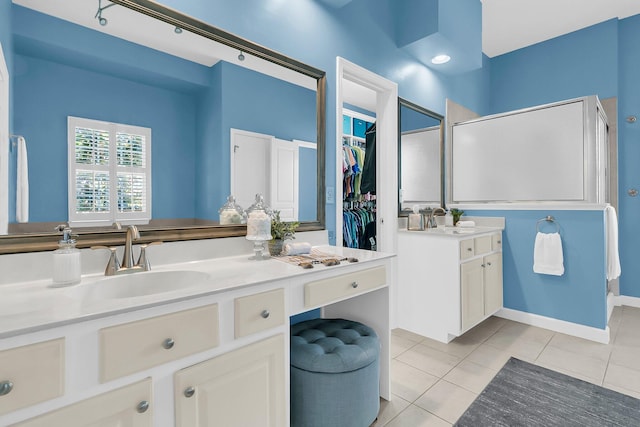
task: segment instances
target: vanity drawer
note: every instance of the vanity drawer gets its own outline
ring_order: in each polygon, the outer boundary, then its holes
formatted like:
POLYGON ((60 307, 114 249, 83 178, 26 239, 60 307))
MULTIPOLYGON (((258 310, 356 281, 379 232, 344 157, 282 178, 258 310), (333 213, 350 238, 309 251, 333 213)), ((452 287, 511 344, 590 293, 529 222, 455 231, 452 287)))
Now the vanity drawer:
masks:
POLYGON ((350 297, 381 286, 386 283, 386 268, 383 266, 373 268, 357 272, 345 274, 339 276, 307 283, 304 288, 305 307, 312 307, 322 305, 337 300, 350 297))
POLYGON ((99 331, 100 381, 105 382, 161 364, 218 346, 219 339, 218 316, 218 304, 206 306, 102 329, 99 331))
POLYGON ((280 288, 275 290, 265 292, 238 298, 235 299, 234 314, 235 312, 235 339, 278 326, 283 325, 285 318, 284 295, 284 289, 280 288))
POLYGON ((474 255, 480 255, 485 254, 491 252, 492 244, 492 236, 488 235, 486 236, 482 236, 474 238, 474 255))
POLYGON ((492 236, 492 249, 495 251, 501 250, 502 248, 502 234, 495 234, 493 235, 492 236))
POLYGON ((464 240, 460 241, 460 259, 463 260, 468 259, 474 256, 474 239, 466 239, 468 240, 464 240))
POLYGON ((0 351, 0 415, 11 411, 64 395, 64 380, 65 376, 64 361, 64 353, 65 341, 63 337, 53 340, 0 351))

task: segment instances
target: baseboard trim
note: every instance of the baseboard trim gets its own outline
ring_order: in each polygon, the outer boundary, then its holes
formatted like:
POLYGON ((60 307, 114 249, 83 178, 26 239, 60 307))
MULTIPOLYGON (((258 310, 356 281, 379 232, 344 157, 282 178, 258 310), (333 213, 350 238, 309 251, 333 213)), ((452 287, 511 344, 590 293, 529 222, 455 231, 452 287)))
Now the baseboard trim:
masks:
POLYGON ((622 306, 622 305, 640 308, 640 298, 636 297, 627 296, 621 295, 616 295, 618 296, 614 296, 614 304, 617 306, 622 306))
POLYGON ((495 314, 496 316, 526 324, 547 329, 554 331, 581 338, 601 343, 608 344, 610 339, 610 331, 608 325, 605 330, 565 321, 534 314, 506 308, 503 308, 495 314))

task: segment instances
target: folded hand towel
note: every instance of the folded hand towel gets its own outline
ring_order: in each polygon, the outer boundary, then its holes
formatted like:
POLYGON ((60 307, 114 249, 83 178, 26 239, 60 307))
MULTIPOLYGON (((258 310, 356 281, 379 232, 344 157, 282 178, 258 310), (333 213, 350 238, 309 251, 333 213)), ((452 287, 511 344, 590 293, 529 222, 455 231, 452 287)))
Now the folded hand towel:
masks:
POLYGON ((605 209, 606 244, 607 266, 607 280, 612 280, 618 278, 621 273, 618 245, 618 224, 615 207, 607 206, 605 209))
POLYGON ((559 233, 544 233, 538 232, 536 235, 534 250, 534 258, 533 271, 540 274, 546 274, 559 276, 563 275, 564 271, 563 260, 562 241, 559 233))
POLYGON ((20 223, 25 223, 29 221, 29 193, 28 170, 28 164, 26 144, 25 139, 20 136, 17 142, 17 165, 16 196, 16 221, 20 223))
POLYGON ((475 222, 471 220, 459 220, 456 225, 457 226, 462 228, 466 227, 471 228, 475 227, 475 222))
POLYGON ((296 255, 307 254, 311 252, 312 247, 310 243, 304 242, 298 243, 289 243, 285 244, 283 250, 282 254, 287 255, 296 255))

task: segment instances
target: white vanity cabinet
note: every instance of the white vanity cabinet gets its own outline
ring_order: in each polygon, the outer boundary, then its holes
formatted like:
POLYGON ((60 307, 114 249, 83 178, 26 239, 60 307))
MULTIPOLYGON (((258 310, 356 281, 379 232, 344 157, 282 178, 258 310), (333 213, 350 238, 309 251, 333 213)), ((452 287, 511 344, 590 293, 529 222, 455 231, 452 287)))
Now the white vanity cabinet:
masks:
POLYGON ((360 262, 330 267, 319 265, 310 270, 275 260, 251 263, 246 256, 212 261, 211 274, 215 275, 215 261, 227 267, 230 262, 239 263, 238 273, 210 283, 217 287, 183 295, 174 293, 164 300, 161 294, 135 304, 134 298, 111 301, 108 311, 98 313, 72 301, 73 292, 60 293, 65 315, 77 308, 77 318, 54 318, 48 323, 26 327, 24 331, 0 329, 0 379, 21 385, 0 398, 0 425, 49 426, 65 425, 187 427, 198 426, 287 426, 289 422, 289 317, 319 307, 323 317, 343 317, 363 322, 377 330, 381 343, 380 367, 381 371, 380 395, 390 399, 390 352, 389 295, 391 255, 336 248, 338 257, 360 257, 360 262), (26 367, 37 375, 23 375, 26 367), (42 381, 42 390, 33 387, 42 381))
POLYGON ((405 329, 442 342, 448 342, 465 332, 502 308, 503 298, 502 263, 502 234, 500 229, 481 230, 460 233, 455 230, 445 231, 418 232, 400 231, 398 239, 398 327, 405 329))

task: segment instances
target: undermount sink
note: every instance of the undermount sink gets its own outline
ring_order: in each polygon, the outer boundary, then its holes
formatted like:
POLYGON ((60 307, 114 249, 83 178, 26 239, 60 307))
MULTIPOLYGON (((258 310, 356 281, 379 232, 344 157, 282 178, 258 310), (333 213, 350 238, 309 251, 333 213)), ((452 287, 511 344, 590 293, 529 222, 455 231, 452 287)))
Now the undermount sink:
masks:
POLYGON ((171 292, 199 286, 210 279, 210 275, 199 271, 179 270, 174 270, 170 271, 158 271, 142 272, 106 277, 91 284, 86 296, 91 299, 116 299, 141 297, 163 293, 171 292))

